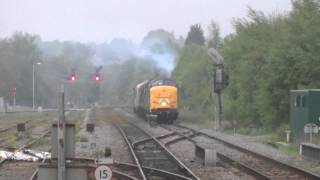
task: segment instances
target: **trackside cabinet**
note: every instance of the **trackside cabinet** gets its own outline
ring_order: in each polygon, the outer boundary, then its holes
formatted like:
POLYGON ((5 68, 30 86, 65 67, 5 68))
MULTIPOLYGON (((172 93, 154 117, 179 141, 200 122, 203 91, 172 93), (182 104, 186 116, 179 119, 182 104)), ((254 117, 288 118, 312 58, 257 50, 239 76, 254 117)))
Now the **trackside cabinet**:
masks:
MULTIPOLYGON (((293 141, 294 143, 298 143, 306 141, 306 138, 304 132, 304 128, 305 124, 309 123, 313 123, 318 125, 319 127, 320 123, 320 89, 307 89, 303 90, 290 90, 290 127, 292 134, 293 141)), ((314 137, 319 139, 319 135, 318 135, 314 137)))

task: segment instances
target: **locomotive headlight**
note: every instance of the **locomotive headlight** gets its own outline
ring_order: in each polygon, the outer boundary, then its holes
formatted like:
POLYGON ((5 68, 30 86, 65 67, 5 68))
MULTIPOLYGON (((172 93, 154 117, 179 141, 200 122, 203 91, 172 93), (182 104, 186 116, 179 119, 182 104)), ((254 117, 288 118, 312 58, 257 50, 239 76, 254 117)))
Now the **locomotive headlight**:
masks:
POLYGON ((159 104, 164 107, 165 105, 166 107, 169 103, 169 99, 165 98, 161 98, 159 101, 159 104))

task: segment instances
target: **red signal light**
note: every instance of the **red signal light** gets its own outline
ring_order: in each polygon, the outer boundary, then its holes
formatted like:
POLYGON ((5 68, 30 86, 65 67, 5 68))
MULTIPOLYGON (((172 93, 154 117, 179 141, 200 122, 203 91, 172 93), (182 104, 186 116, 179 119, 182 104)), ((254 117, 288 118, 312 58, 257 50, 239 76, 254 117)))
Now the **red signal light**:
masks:
POLYGON ((69 80, 74 81, 76 80, 76 77, 73 75, 69 77, 69 80))
POLYGON ((101 77, 99 73, 96 73, 93 78, 96 82, 99 82, 101 79, 101 77))
POLYGON ((100 81, 100 76, 95 76, 95 80, 98 81, 100 81))

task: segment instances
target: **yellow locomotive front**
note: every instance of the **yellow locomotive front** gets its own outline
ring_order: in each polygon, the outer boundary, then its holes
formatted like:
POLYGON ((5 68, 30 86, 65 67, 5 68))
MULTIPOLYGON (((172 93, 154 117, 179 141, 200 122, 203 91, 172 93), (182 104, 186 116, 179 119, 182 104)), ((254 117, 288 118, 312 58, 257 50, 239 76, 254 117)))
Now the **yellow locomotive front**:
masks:
POLYGON ((178 118, 178 90, 174 81, 169 79, 163 80, 164 79, 161 80, 157 80, 150 83, 150 93, 149 104, 150 102, 149 109, 150 107, 149 112, 154 115, 158 115, 157 116, 158 121, 165 121, 171 123, 178 118))

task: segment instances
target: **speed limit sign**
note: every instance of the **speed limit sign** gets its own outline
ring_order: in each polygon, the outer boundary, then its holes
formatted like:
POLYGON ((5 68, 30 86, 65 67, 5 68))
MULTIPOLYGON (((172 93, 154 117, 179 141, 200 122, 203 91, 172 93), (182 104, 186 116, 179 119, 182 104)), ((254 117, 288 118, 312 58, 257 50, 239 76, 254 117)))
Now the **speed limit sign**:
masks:
POLYGON ((95 179, 98 180, 111 180, 112 176, 112 172, 110 168, 108 166, 104 165, 102 165, 98 166, 95 170, 95 179))

